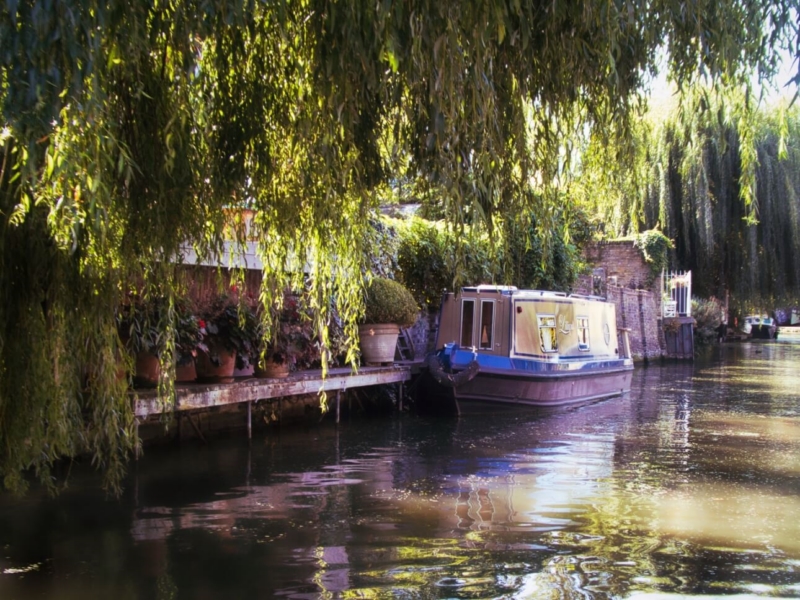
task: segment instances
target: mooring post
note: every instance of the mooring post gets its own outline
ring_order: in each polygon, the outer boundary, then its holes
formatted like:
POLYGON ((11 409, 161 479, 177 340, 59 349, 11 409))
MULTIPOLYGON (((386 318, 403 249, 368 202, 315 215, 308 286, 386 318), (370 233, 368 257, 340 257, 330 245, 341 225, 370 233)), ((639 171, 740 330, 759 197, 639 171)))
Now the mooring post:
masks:
POLYGON ((247 432, 248 440, 252 440, 252 402, 247 402, 247 432))
POLYGON ((340 408, 341 390, 337 390, 336 395, 336 423, 339 424, 340 422, 340 408))
POLYGON ((139 436, 139 419, 135 417, 135 440, 134 457, 137 462, 140 454, 140 446, 141 442, 139 436))

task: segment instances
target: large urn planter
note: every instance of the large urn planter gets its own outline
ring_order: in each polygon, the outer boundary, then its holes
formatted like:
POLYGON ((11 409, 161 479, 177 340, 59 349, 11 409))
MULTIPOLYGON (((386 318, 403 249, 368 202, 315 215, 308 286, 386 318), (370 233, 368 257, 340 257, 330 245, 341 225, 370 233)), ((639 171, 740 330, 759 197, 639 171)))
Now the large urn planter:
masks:
POLYGON ((394 360, 400 326, 406 327, 414 323, 420 310, 410 292, 399 282, 377 276, 371 280, 365 291, 365 311, 362 323, 359 327, 359 336, 363 362, 368 365, 392 364, 394 360))
POLYGON ((366 365, 375 365, 390 364, 394 362, 395 353, 399 331, 399 326, 395 324, 365 324, 359 326, 359 343, 361 350, 363 360, 366 365))
POLYGON ((236 360, 236 352, 223 348, 211 349, 207 352, 202 350, 198 351, 196 362, 197 377, 198 381, 209 382, 229 382, 233 381, 233 376, 236 360))

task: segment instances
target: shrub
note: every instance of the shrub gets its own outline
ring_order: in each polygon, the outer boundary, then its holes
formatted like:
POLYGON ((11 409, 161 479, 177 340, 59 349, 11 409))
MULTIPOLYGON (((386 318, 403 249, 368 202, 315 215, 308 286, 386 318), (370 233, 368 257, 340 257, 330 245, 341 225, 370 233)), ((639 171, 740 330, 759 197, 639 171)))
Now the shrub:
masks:
POLYGON ((400 242, 398 250, 398 260, 403 281, 417 300, 429 307, 438 307, 443 294, 452 284, 453 279, 451 271, 446 267, 446 249, 448 245, 443 232, 433 223, 419 219, 413 219, 400 230, 400 242))
POLYGON ((312 320, 307 308, 302 306, 298 297, 286 292, 281 310, 276 312, 273 317, 273 329, 271 339, 263 340, 263 329, 259 326, 259 343, 263 350, 261 354, 264 360, 278 364, 285 364, 292 370, 301 370, 311 368, 320 362, 320 348, 317 342, 312 320))
POLYGON ((418 317, 419 307, 410 292, 401 284, 393 280, 382 278, 373 278, 367 288, 365 298, 365 314, 362 322, 371 324, 382 323, 394 323, 404 327, 412 325, 418 317))
POLYGON ((700 346, 709 344, 718 337, 717 329, 722 322, 722 317, 724 313, 724 308, 720 301, 713 297, 706 299, 692 298, 692 316, 694 317, 696 324, 694 331, 696 345, 700 346))
POLYGON ((491 244, 488 236, 468 235, 459 240, 461 252, 465 260, 456 268, 456 241, 451 233, 436 223, 413 217, 397 227, 399 237, 398 254, 399 278, 411 292, 418 302, 430 309, 438 309, 444 293, 453 289, 454 285, 476 285, 480 283, 494 281, 491 244))

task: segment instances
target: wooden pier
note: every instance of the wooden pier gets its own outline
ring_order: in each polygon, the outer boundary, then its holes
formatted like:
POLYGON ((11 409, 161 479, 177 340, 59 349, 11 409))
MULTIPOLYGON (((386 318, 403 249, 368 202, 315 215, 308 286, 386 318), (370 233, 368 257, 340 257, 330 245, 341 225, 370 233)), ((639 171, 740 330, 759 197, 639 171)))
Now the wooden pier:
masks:
MULTIPOLYGON (((321 370, 297 371, 284 378, 271 379, 250 377, 236 378, 231 383, 193 383, 176 385, 176 399, 174 405, 166 405, 159 400, 156 390, 137 390, 134 399, 134 412, 138 423, 146 421, 149 417, 169 412, 177 413, 246 404, 248 438, 252 431, 251 407, 253 403, 265 400, 318 394, 322 390, 333 395, 329 402, 339 422, 339 400, 342 392, 357 388, 398 383, 402 384, 411 379, 413 373, 419 369, 419 363, 406 362, 388 366, 365 366, 354 372, 349 367, 330 369, 326 378, 322 378, 321 370)), ((402 403, 402 386, 400 395, 402 403)))

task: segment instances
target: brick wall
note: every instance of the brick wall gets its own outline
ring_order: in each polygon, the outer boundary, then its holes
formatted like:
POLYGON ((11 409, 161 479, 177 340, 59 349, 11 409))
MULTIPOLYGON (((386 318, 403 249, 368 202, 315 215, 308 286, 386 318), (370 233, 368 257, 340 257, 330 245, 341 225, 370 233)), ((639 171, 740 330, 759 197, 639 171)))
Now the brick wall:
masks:
POLYGON ((617 305, 617 326, 630 329, 629 335, 633 357, 637 360, 649 360, 664 356, 665 345, 663 333, 660 326, 661 304, 661 278, 657 278, 648 285, 652 274, 639 249, 634 246, 632 241, 607 241, 588 246, 584 252, 585 259, 594 268, 592 273, 582 277, 575 289, 580 293, 601 295, 617 305))
POLYGON ((645 261, 639 249, 635 248, 632 241, 605 241, 588 246, 584 252, 585 258, 592 266, 605 268, 606 277, 611 285, 615 281, 617 286, 633 289, 646 289, 657 292, 653 287, 659 285, 658 280, 649 285, 651 275, 649 267, 645 261))
POLYGON ((659 323, 659 312, 655 300, 655 295, 647 290, 634 290, 619 286, 609 285, 607 291, 607 300, 616 304, 616 312, 617 326, 629 329, 629 335, 632 357, 636 360, 642 360, 647 361, 662 357, 664 345, 662 332, 659 323))

